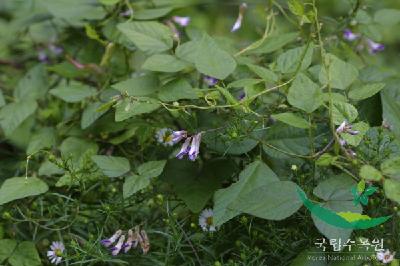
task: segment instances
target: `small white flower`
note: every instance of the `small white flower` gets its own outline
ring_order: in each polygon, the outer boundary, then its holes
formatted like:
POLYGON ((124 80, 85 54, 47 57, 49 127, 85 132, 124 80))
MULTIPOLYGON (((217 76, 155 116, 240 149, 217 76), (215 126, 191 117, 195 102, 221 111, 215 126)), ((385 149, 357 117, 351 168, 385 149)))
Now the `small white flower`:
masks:
POLYGON ((159 143, 165 146, 171 146, 175 144, 174 141, 174 137, 173 132, 171 129, 167 128, 162 128, 164 129, 160 129, 156 134, 156 138, 159 143))
POLYGON ((239 12, 237 19, 234 24, 231 30, 231 32, 234 32, 240 29, 241 27, 244 14, 244 13, 247 8, 247 4, 245 3, 243 3, 240 5, 239 12))
POLYGON ((60 263, 61 263, 64 250, 65 250, 65 247, 63 243, 55 241, 56 242, 52 242, 51 246, 49 251, 47 251, 47 256, 51 263, 57 265, 60 263))
POLYGON ((188 26, 191 20, 190 17, 173 16, 172 19, 174 22, 183 27, 184 27, 188 26))
POLYGON ((389 263, 394 260, 395 252, 392 253, 388 250, 384 251, 382 251, 378 252, 376 256, 378 260, 385 264, 389 263))
POLYGON ((203 230, 204 231, 209 231, 211 232, 216 231, 216 228, 213 222, 213 210, 211 209, 204 209, 199 216, 199 225, 203 230))

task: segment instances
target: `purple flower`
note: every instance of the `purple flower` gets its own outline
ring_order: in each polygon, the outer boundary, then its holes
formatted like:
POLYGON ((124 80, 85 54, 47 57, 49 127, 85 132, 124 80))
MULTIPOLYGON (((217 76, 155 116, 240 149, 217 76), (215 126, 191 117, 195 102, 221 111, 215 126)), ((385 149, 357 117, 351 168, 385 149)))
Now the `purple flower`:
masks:
POLYGON ((245 91, 241 91, 239 95, 238 94, 238 98, 241 102, 246 96, 246 95, 245 91))
POLYGON ((173 131, 172 134, 172 142, 175 144, 179 142, 183 139, 187 137, 187 132, 185 130, 182 130, 178 131, 173 131))
POLYGON ((189 158, 191 161, 195 161, 197 157, 198 157, 201 140, 201 133, 199 133, 194 136, 193 137, 190 149, 188 153, 189 158))
POLYGON ((345 29, 343 33, 343 37, 344 39, 349 41, 353 41, 359 38, 360 36, 360 34, 354 33, 349 29, 345 29))
POLYGON ((58 56, 62 54, 63 52, 63 48, 55 45, 53 44, 49 44, 48 47, 51 52, 56 56, 58 56))
POLYGON ((126 242, 123 246, 122 248, 124 249, 124 253, 127 253, 133 246, 135 249, 138 243, 137 233, 136 232, 134 233, 131 229, 129 230, 128 231, 128 237, 126 242))
POLYGON ((188 26, 191 20, 190 17, 173 16, 172 19, 174 22, 183 27, 184 27, 188 26))
POLYGON ((190 137, 186 139, 182 146, 180 151, 179 152, 176 156, 178 159, 182 159, 184 156, 184 155, 188 154, 190 147, 190 143, 192 138, 190 137))
POLYGON ((114 256, 118 255, 121 250, 125 240, 125 235, 122 235, 119 239, 117 243, 114 247, 111 248, 112 255, 114 256))
POLYGON ((374 54, 378 52, 383 51, 385 47, 383 44, 377 43, 369 39, 367 39, 368 49, 371 54, 374 54))
POLYGON ((113 235, 108 239, 104 239, 100 241, 102 242, 100 242, 103 246, 108 247, 112 245, 119 237, 122 233, 122 230, 119 230, 115 232, 114 235, 113 235))
POLYGON ((132 15, 133 14, 133 10, 129 9, 125 11, 120 13, 119 15, 122 17, 128 17, 132 15))
POLYGON ((216 85, 217 84, 219 80, 213 77, 209 76, 204 76, 204 78, 203 79, 206 84, 211 87, 216 85))
POLYGON ((40 50, 38 53, 38 60, 43 63, 47 63, 48 62, 48 58, 47 54, 44 50, 40 50))

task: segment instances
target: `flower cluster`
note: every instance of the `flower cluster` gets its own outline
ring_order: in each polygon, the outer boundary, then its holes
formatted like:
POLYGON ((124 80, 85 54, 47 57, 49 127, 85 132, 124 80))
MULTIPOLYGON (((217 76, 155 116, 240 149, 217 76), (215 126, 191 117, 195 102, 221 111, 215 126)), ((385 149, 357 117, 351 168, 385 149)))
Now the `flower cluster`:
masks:
POLYGON ((189 160, 194 161, 197 159, 199 152, 200 145, 201 141, 202 133, 199 133, 191 137, 186 138, 179 152, 176 156, 179 159, 183 159, 184 155, 188 155, 189 160))
POLYGON ((383 262, 381 263, 387 264, 393 261, 396 253, 394 252, 392 253, 388 250, 384 251, 382 251, 378 252, 376 256, 378 261, 383 262))
POLYGON ((51 263, 57 265, 61 263, 63 254, 65 250, 65 247, 63 243, 61 242, 56 241, 52 243, 48 252, 47 250, 47 256, 51 263))
POLYGON ((206 84, 210 87, 212 87, 216 85, 219 81, 219 80, 213 77, 209 76, 204 76, 203 80, 205 84, 206 84))
MULTIPOLYGON (((353 135, 358 135, 359 133, 359 131, 355 130, 352 129, 352 125, 346 121, 343 121, 336 130, 337 135, 338 134, 347 133, 353 135)), ((343 147, 347 144, 346 140, 345 140, 342 138, 340 138, 339 141, 340 145, 343 147)), ((353 156, 357 155, 355 153, 355 152, 349 149, 348 152, 353 156)))
POLYGON ((42 49, 38 51, 38 60, 43 63, 48 63, 49 61, 49 56, 52 57, 56 57, 60 56, 63 52, 64 51, 63 48, 52 43, 51 43, 47 45, 47 47, 42 49))
POLYGON ((156 133, 156 137, 157 141, 165 146, 171 146, 181 141, 181 140, 185 140, 180 150, 176 156, 179 159, 183 159, 186 154, 190 160, 194 161, 197 159, 199 152, 202 134, 201 132, 194 135, 189 138, 186 130, 174 131, 167 128, 163 128, 156 133))
POLYGON ((130 249, 135 248, 140 244, 143 254, 147 254, 150 248, 150 243, 147 234, 144 229, 140 229, 137 225, 134 230, 129 229, 126 235, 124 234, 122 230, 117 230, 110 238, 101 240, 101 244, 106 247, 110 249, 112 255, 115 256, 119 254, 122 250, 126 254, 130 249), (115 242, 116 244, 112 246, 115 242))
POLYGON ((363 39, 361 34, 352 32, 350 29, 345 29, 343 33, 343 38, 348 41, 354 41, 360 38, 362 38, 361 40, 362 41, 360 45, 358 46, 360 50, 361 49, 365 46, 363 45, 366 44, 369 52, 372 54, 374 54, 376 53, 384 50, 385 46, 382 44, 375 42, 372 40, 368 38, 364 38, 363 39))
POLYGON ((213 222, 213 210, 211 209, 204 209, 201 213, 199 217, 199 224, 203 231, 208 231, 212 232, 216 231, 216 228, 213 222))

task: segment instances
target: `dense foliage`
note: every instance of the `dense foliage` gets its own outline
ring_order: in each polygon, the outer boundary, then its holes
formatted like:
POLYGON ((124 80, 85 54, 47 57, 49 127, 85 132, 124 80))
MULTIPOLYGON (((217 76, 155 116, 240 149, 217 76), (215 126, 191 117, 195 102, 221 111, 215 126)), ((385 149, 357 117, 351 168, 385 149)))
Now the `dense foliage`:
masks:
POLYGON ((0 210, 0 265, 27 266, 56 264, 71 265, 378 265, 382 262, 398 265, 394 252, 400 253, 400 99, 398 50, 400 42, 400 5, 398 1, 344 0, 273 0, 241 2, 217 0, 1 0, 0 5, 0 210), (351 261, 313 261, 308 254, 358 254, 357 242, 383 239, 382 249, 392 253, 379 253, 375 248, 364 252, 365 257, 351 261), (340 240, 355 245, 352 251, 332 245, 322 252, 315 243, 323 238, 332 243, 340 240), (376 255, 378 260, 368 261, 366 257, 376 255))

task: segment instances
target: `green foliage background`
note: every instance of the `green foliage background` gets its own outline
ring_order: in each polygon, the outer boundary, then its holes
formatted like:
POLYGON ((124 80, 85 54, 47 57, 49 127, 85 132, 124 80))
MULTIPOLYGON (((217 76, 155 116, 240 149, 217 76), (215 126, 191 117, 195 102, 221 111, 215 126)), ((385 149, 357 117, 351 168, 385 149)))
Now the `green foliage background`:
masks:
POLYGON ((52 241, 62 241, 66 246, 62 264, 69 265, 364 265, 379 265, 378 262, 312 262, 306 256, 315 249, 316 239, 384 239, 385 248, 400 253, 400 224, 398 208, 400 197, 400 91, 399 83, 400 3, 394 0, 377 1, 363 0, 289 0, 248 1, 240 30, 231 33, 241 1, 195 0, 1 0, 0 5, 0 224, 0 264, 16 266, 49 265, 46 254, 52 241), (372 218, 391 215, 391 219, 382 225, 364 230, 343 229, 328 223, 302 206, 298 191, 304 191, 313 202, 335 213, 352 212, 344 218, 358 219, 367 215, 372 218), (149 234, 151 249, 146 256, 137 250, 114 257, 99 242, 119 229, 127 230, 139 224, 149 234), (189 136, 203 131, 199 158, 194 162, 174 158, 181 146, 163 146, 154 136, 162 128, 188 131, 189 136), (205 208, 213 209, 216 232, 203 232, 198 224, 198 215, 205 208), (368 53, 368 39, 385 45, 384 52, 368 53), (173 16, 190 16, 191 22, 186 28, 173 22, 173 16), (342 35, 346 28, 360 35, 356 41, 348 41, 342 35), (336 130, 346 120, 358 134, 336 130), (219 79, 215 86, 207 86, 205 75, 219 79), (374 185, 378 192, 367 192, 374 185))

